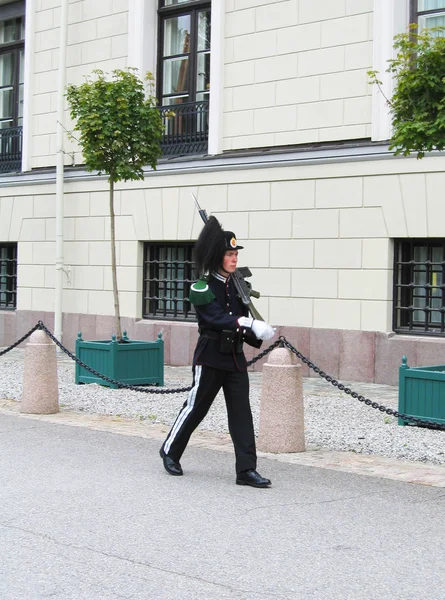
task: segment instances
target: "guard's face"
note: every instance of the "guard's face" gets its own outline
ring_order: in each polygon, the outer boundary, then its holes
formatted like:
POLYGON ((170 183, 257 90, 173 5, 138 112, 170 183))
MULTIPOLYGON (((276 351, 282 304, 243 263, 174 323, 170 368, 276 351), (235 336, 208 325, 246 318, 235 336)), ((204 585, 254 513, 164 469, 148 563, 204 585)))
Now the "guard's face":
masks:
POLYGON ((230 250, 225 252, 222 266, 224 270, 228 273, 232 273, 236 270, 237 266, 238 258, 238 250, 230 250))

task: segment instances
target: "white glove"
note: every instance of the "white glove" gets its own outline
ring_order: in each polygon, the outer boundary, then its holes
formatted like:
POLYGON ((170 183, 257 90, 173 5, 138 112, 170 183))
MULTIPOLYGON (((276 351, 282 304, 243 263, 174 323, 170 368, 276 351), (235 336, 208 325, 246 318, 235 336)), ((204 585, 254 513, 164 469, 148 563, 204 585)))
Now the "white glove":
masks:
POLYGON ((246 327, 251 328, 253 332, 258 339, 265 340, 269 340, 274 336, 275 332, 275 328, 272 328, 270 325, 263 321, 255 320, 251 317, 240 317, 238 320, 239 325, 242 327, 246 327))
POLYGON ((253 332, 257 338, 265 341, 269 340, 274 336, 275 332, 275 328, 273 328, 267 323, 263 321, 257 320, 253 320, 251 328, 253 332))
POLYGON ((251 317, 240 317, 238 320, 238 325, 239 323, 240 327, 244 327, 251 328, 253 323, 253 318, 251 317))

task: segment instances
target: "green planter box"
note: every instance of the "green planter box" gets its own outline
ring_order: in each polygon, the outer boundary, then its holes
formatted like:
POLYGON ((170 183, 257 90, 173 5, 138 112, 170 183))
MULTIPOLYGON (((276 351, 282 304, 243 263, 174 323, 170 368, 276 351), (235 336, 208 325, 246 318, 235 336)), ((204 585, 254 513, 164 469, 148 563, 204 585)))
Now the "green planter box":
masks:
MULTIPOLYGON (((407 362, 407 357, 403 356, 401 365, 399 371, 399 400, 398 411, 407 415, 424 419, 436 423, 445 423, 445 365, 419 367, 409 368, 407 362)), ((406 425, 410 422, 399 418, 399 425, 406 425)))
MULTIPOLYGON (((113 340, 83 341, 80 332, 76 341, 76 357, 88 366, 100 373, 117 381, 133 385, 144 385, 153 384, 164 386, 164 345, 161 332, 158 334, 158 338, 155 342, 147 341, 129 340, 124 332, 123 343, 118 343, 113 335, 113 340)), ((75 383, 96 383, 116 389, 118 385, 110 383, 94 375, 76 363, 75 372, 75 383)))

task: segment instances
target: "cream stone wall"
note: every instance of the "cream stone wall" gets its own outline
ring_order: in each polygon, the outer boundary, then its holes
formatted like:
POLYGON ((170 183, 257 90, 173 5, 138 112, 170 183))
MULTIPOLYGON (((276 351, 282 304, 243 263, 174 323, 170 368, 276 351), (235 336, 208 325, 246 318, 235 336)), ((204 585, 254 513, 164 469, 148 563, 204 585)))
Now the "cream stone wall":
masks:
MULTIPOLYGON (((372 67, 373 0, 287 0, 281 1, 239 0, 226 3, 224 63, 222 102, 223 119, 222 150, 365 138, 371 137, 371 90, 366 72, 372 67)), ((78 84, 96 68, 106 71, 129 66, 129 0, 70 0, 67 57, 67 82, 78 84)), ((29 150, 31 168, 54 166, 56 161, 56 114, 60 19, 60 0, 40 0, 35 2, 34 26, 33 47, 32 113, 29 150)), ((66 164, 81 163, 82 159, 77 144, 66 140, 66 164)), ((66 126, 69 130, 73 126, 67 115, 66 126)), ((147 13, 145 18, 154 19, 156 13, 147 13)))
MULTIPOLYGON (((222 171, 209 168, 190 174, 164 171, 162 176, 149 176, 144 181, 118 185, 116 201, 118 278, 124 317, 140 318, 142 307, 142 249, 144 240, 195 240, 202 226, 189 192, 194 193, 209 213, 215 214, 226 228, 234 230, 245 246, 240 260, 253 270, 253 286, 263 294, 257 303, 260 311, 273 325, 386 332, 391 331, 393 256, 393 239, 399 237, 438 236, 445 213, 441 199, 445 181, 443 157, 423 159, 400 159, 244 169, 222 171)), ((105 178, 67 183, 65 201, 65 278, 63 312, 97 315, 113 315, 111 288, 107 183, 105 178)), ((0 240, 18 242, 18 310, 53 311, 55 238, 54 184, 3 188, 0 200, 0 240)))
MULTIPOLYGON (((95 69, 100 69, 106 72, 116 69, 127 67, 128 49, 128 0, 69 0, 67 56, 67 83, 79 84, 95 69)), ((25 42, 33 44, 33 83, 31 101, 32 110, 30 151, 31 155, 31 168, 54 166, 56 162, 56 146, 57 94, 59 55, 60 15, 60 0, 39 0, 34 3, 35 9, 34 20, 35 24, 33 39, 25 42)), ((73 164, 73 158, 68 154, 75 151, 74 160, 81 163, 81 156, 76 145, 67 140, 65 147, 67 154, 65 164, 73 164)), ((66 126, 69 130, 71 125, 67 114, 66 126)))
POLYGON ((363 138, 371 137, 371 90, 368 82, 367 71, 372 68, 373 0, 244 0, 234 0, 226 3, 225 50, 225 91, 223 145, 224 150, 363 138))

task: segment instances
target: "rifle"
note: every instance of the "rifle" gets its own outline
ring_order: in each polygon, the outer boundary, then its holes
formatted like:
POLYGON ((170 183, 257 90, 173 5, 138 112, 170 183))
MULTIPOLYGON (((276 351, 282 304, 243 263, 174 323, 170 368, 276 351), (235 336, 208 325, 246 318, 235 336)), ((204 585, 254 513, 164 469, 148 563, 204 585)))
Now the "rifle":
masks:
MULTIPOLYGON (((258 320, 265 321, 253 304, 251 296, 257 299, 260 297, 260 293, 252 290, 250 283, 245 280, 246 277, 251 277, 252 273, 248 267, 242 267, 236 269, 234 273, 231 274, 235 287, 240 298, 243 303, 248 309, 253 318, 258 320)), ((200 216, 205 224, 208 220, 208 216, 205 210, 201 208, 194 194, 191 193, 197 207, 200 216)))

